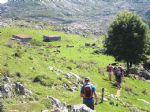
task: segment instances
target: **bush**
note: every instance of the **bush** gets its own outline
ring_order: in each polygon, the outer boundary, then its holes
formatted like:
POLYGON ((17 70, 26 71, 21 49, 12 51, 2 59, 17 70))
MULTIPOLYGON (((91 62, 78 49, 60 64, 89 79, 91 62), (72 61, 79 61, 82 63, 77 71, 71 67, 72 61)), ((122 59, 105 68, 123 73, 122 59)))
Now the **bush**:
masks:
POLYGON ((20 50, 19 49, 12 55, 15 57, 21 58, 22 54, 20 50))
POLYGON ((15 72, 16 76, 20 78, 22 76, 20 72, 16 72, 16 74, 15 72))
POLYGON ((38 75, 40 76, 36 76, 33 81, 33 82, 38 83, 39 83, 44 86, 47 86, 52 87, 54 83, 54 82, 50 77, 42 75, 38 75))

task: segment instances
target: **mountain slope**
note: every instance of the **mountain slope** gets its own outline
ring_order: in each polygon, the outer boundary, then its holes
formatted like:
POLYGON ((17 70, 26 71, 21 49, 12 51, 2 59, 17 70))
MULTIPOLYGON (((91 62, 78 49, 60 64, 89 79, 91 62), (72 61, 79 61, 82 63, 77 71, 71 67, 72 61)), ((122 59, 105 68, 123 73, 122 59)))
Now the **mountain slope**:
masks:
POLYGON ((150 18, 149 19, 150 11, 150 1, 148 0, 58 0, 54 1, 48 0, 9 0, 9 2, 1 7, 0 10, 2 16, 7 17, 12 17, 29 18, 43 20, 54 23, 58 24, 62 24, 66 25, 67 30, 72 29, 77 32, 81 30, 86 33, 101 34, 101 32, 105 32, 109 25, 112 20, 117 13, 125 9, 136 12, 137 13, 142 16, 145 20, 149 22, 150 18), (93 29, 94 30, 90 30, 88 29, 93 29))

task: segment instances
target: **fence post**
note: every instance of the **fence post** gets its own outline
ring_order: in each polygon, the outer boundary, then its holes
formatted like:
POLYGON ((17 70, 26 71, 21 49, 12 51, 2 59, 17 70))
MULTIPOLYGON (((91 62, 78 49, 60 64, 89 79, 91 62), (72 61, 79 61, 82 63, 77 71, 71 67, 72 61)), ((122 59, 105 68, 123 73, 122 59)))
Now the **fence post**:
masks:
POLYGON ((102 87, 102 92, 101 103, 103 103, 104 95, 104 93, 105 89, 103 88, 102 87))

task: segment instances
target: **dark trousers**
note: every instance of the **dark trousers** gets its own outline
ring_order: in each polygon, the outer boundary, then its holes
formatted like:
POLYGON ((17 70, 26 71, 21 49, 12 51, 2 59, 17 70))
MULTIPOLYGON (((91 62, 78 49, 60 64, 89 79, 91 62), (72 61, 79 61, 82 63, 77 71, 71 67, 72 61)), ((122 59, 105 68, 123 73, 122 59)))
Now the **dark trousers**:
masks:
POLYGON ((85 105, 91 109, 94 110, 94 103, 86 103, 84 102, 85 105))

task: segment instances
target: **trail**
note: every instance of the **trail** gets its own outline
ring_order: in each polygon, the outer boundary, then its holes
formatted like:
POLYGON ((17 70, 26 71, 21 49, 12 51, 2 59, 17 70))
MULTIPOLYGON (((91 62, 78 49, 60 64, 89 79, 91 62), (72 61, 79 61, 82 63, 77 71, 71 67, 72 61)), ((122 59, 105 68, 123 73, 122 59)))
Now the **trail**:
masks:
POLYGON ((116 93, 116 97, 120 97, 121 95, 121 89, 118 89, 116 93))

